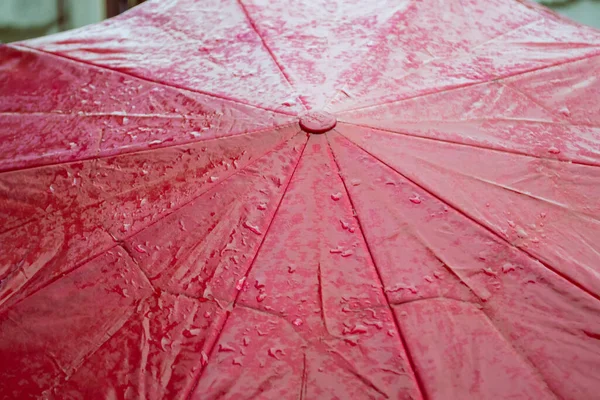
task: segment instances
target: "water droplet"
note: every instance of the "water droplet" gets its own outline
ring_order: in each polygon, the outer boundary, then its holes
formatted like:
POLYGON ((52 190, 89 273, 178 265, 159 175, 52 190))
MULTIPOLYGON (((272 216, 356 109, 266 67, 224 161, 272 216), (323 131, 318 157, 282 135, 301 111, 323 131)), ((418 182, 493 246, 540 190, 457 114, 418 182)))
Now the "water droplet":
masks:
POLYGON ((357 186, 361 184, 361 180, 359 179, 353 179, 349 182, 351 182, 352 186, 357 186))
POLYGON ((410 201, 415 204, 421 204, 422 200, 416 195, 412 196, 414 197, 409 198, 410 201))
POLYGON ((246 278, 245 276, 241 278, 240 278, 237 283, 236 286, 236 290, 240 291, 241 290, 243 289, 246 278))
POLYGON ((565 115, 563 116, 569 117, 571 114, 570 110, 565 106, 563 106, 558 110, 560 114, 565 115))
POLYGON ((339 246, 338 246, 334 249, 330 249, 330 253, 333 254, 341 254, 344 250, 339 246))
POLYGON ((429 276, 425 276, 424 278, 427 282, 431 283, 433 282, 433 278, 432 278, 429 276))
POLYGON ((202 135, 201 133, 196 131, 191 131, 193 132, 189 132, 191 133, 189 134, 195 138, 197 138, 201 136, 202 135))
POLYGON ((260 210, 266 210, 267 208, 267 207, 266 203, 261 203, 256 207, 260 210))
POLYGON ((560 152, 560 150, 556 147, 553 146, 548 149, 548 151, 549 153, 554 154, 559 154, 560 152))
POLYGON ((203 351, 201 351, 201 363, 204 367, 205 366, 208 364, 208 358, 207 354, 203 351))
POLYGON ((139 253, 147 253, 147 251, 141 244, 137 244, 139 245, 134 246, 134 249, 139 253))
POLYGON ((352 255, 353 253, 353 251, 351 250, 346 250, 341 253, 342 258, 343 257, 348 257, 352 255))
POLYGON ((237 357, 233 359, 232 362, 233 365, 237 365, 241 366, 242 364, 242 357, 237 357))
POLYGON ((342 195, 340 192, 339 192, 332 194, 331 197, 334 201, 337 201, 341 199, 342 195))
POLYGON ((541 218, 545 218, 547 214, 545 212, 541 212, 540 215, 541 218))
POLYGON ((340 220, 340 221, 342 228, 346 230, 349 229, 350 225, 346 222, 342 220, 340 220))
POLYGON ((243 344, 244 346, 248 346, 250 343, 250 339, 248 337, 244 337, 243 340, 243 344))
POLYGON ((246 228, 252 232, 258 235, 262 235, 262 233, 258 227, 258 226, 253 225, 247 221, 245 221, 243 225, 246 228))
POLYGON ((235 350, 234 348, 226 344, 219 344, 218 349, 219 352, 234 352, 235 350))
POLYGON ((511 220, 507 220, 508 225, 512 228, 515 228, 516 224, 512 221, 511 220))
POLYGON ((196 336, 202 333, 202 329, 199 328, 189 329, 188 331, 191 336, 196 336))
POLYGON ((380 321, 364 321, 364 324, 370 326, 374 326, 378 329, 381 330, 383 327, 383 323, 380 321))
POLYGON ((56 192, 55 191, 55 189, 53 185, 50 185, 49 187, 49 191, 52 193, 56 192))
POLYGON ((278 348, 273 347, 268 349, 268 355, 274 358, 279 360, 278 355, 278 354, 285 355, 284 351, 283 350, 278 348))
POLYGON ((502 266, 502 271, 503 273, 507 273, 515 270, 515 266, 514 266, 511 264, 507 263, 502 266))
POLYGON ((260 292, 262 293, 259 293, 256 297, 257 302, 263 302, 266 297, 267 297, 267 294, 264 292, 260 292))
POLYGON ((209 180, 210 180, 211 183, 215 183, 214 182, 218 181, 219 178, 215 176, 211 176, 209 180))
POLYGON ((527 238, 528 236, 527 232, 521 227, 518 227, 516 230, 517 234, 519 238, 527 238))
POLYGON ((491 276, 497 276, 496 272, 494 272, 491 268, 487 267, 489 268, 483 268, 482 270, 486 275, 491 276))

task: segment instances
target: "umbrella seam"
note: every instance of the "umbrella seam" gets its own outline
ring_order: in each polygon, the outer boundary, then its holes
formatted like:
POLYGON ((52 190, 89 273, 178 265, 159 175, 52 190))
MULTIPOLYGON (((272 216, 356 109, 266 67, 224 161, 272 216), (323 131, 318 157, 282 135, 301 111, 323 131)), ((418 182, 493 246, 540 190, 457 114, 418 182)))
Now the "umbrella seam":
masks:
MULTIPOLYGON (((274 211, 260 243, 257 248, 253 258, 244 276, 247 279, 252 270, 252 269, 257 258, 268 235, 270 229, 276 217, 280 207, 284 200, 287 192, 306 148, 308 142, 308 138, 304 144, 304 145, 288 181, 275 210, 274 211)), ((209 360, 216 348, 216 344, 221 336, 226 327, 227 322, 241 295, 241 291, 238 291, 234 299, 232 306, 232 311, 228 312, 215 340, 208 353, 209 360)), ((198 385, 206 368, 207 367, 202 368, 194 379, 195 382, 192 386, 189 393, 184 397, 188 400, 191 399, 192 394, 198 385)))
POLYGON ((33 47, 22 42, 18 44, 11 44, 6 46, 22 51, 26 50, 38 52, 59 58, 69 60, 72 62, 77 63, 104 70, 112 71, 114 73, 128 76, 158 85, 173 89, 181 90, 199 94, 244 106, 284 115, 296 116, 297 114, 252 104, 240 100, 235 98, 194 89, 188 88, 182 85, 160 81, 156 81, 134 73, 126 72, 108 67, 103 65, 98 65, 89 61, 83 60, 60 53, 56 53, 39 48, 33 47))
POLYGON ((500 149, 483 146, 472 143, 463 143, 437 138, 416 135, 404 132, 395 131, 346 121, 338 120, 338 123, 350 125, 380 131, 384 133, 401 135, 413 138, 417 138, 456 145, 481 149, 494 152, 510 154, 548 161, 580 165, 588 167, 600 167, 600 163, 596 164, 581 161, 537 156, 516 150, 500 149))
MULTIPOLYGON (((270 56, 273 62, 277 67, 288 84, 296 95, 297 92, 290 78, 285 72, 282 65, 278 61, 270 47, 268 46, 264 37, 260 34, 254 21, 251 17, 248 11, 242 2, 242 0, 236 0, 239 6, 242 10, 248 22, 253 30, 259 38, 263 46, 270 56)), ((299 98, 306 111, 307 108, 307 104, 301 96, 295 96, 299 98)))
POLYGON ((135 154, 139 154, 147 152, 152 152, 167 149, 197 144, 206 143, 217 140, 221 140, 248 135, 256 134, 273 130, 281 130, 292 126, 296 124, 296 120, 285 124, 272 126, 249 132, 237 133, 231 135, 195 140, 193 139, 186 142, 181 142, 163 146, 151 147, 139 149, 122 147, 115 150, 126 150, 119 153, 108 153, 101 155, 98 154, 74 160, 37 165, 28 166, 23 168, 9 169, 0 170, 0 176, 5 173, 9 173, 16 172, 61 165, 75 164, 84 161, 90 161, 135 154), (126 151, 129 149, 134 149, 131 151, 126 151))
POLYGON ((588 290, 576 281, 560 272, 549 264, 539 259, 525 249, 516 246, 476 219, 472 217, 458 207, 447 201, 437 194, 428 188, 403 174, 393 167, 342 134, 342 136, 354 144, 367 154, 374 158, 379 162, 394 171, 405 179, 423 190, 443 203, 451 207, 465 217, 510 247, 526 255, 531 259, 537 262, 558 277, 563 279, 591 297, 599 301, 600 301, 600 296, 588 290))
MULTIPOLYGON (((381 290, 390 312, 397 332, 400 339, 400 343, 404 350, 410 367, 413 372, 417 386, 424 400, 428 400, 428 395, 422 378, 418 372, 412 355, 400 326, 398 319, 393 309, 387 293, 384 289, 385 287, 381 273, 377 265, 365 234, 363 228, 361 221, 357 217, 357 222, 367 250, 372 263, 379 280, 379 284, 381 285, 381 290)), ((328 137, 327 136, 327 141, 329 149, 338 170, 338 174, 341 174, 341 168, 334 153, 328 137)), ((344 180, 340 176, 340 180, 343 185, 353 210, 356 208, 344 180)), ((339 133, 335 128, 334 131, 339 133)))
MULTIPOLYGON (((557 399, 560 398, 552 389, 544 378, 539 369, 530 361, 529 357, 525 356, 521 352, 504 334, 498 327, 496 323, 491 319, 487 313, 482 310, 483 314, 490 323, 495 328, 505 341, 521 358, 525 363, 541 380, 557 399)), ((471 218, 460 210, 445 201, 409 178, 399 172, 394 168, 381 160, 336 130, 340 135, 373 158, 410 182, 429 193, 438 199, 443 203, 448 205, 473 222, 477 225, 489 231, 489 229, 475 220, 471 218)), ((449 264, 439 257, 426 242, 420 240, 425 247, 430 251, 435 258, 445 265, 451 272, 455 276, 468 287, 470 291, 474 293, 477 298, 481 300, 480 296, 477 293, 468 283, 449 266, 449 264)), ((400 306, 404 304, 422 300, 431 300, 431 298, 425 299, 418 299, 397 304, 400 306)), ((510 247, 514 247, 518 250, 522 250, 506 241, 510 247)), ((476 305, 477 303, 458 300, 459 301, 476 305)), ((493 236, 500 237, 492 231, 493 236)), ((535 260, 540 261, 532 257, 530 257, 535 260)))
MULTIPOLYGON (((423 48, 431 57, 431 59, 425 61, 416 68, 406 74, 402 75, 401 79, 414 73, 433 61, 442 60, 450 60, 459 58, 461 56, 472 54, 473 50, 477 49, 477 48, 494 41, 504 36, 535 23, 544 20, 544 16, 524 24, 479 43, 467 50, 460 50, 446 57, 435 57, 427 48, 423 48)), ((335 99, 340 92, 344 92, 348 85, 346 82, 342 89, 338 90, 330 100, 327 105, 329 106, 335 99)), ((365 65, 363 61, 368 57, 369 53, 368 51, 359 64, 358 65, 359 70, 361 65, 365 65)), ((461 2, 461 6, 464 8, 461 2)))
MULTIPOLYGON (((15 303, 11 304, 12 307, 29 297, 55 282, 57 280, 74 271, 94 259, 101 256, 111 250, 130 239, 132 237, 144 231, 157 223, 163 219, 173 214, 196 200, 211 189, 208 189, 191 199, 169 213, 162 216, 158 219, 140 230, 132 233, 128 236, 126 236, 119 240, 116 240, 104 226, 102 231, 112 238, 114 244, 110 247, 106 249, 65 271, 59 276, 57 276, 49 280, 29 294, 27 297, 20 299, 15 303)), ((292 139, 302 131, 298 131, 293 136, 286 140, 281 141, 275 146, 250 162, 243 168, 235 172, 223 180, 220 180, 214 187, 219 185, 226 181, 230 178, 244 170, 263 157, 272 152, 278 147, 292 139)), ((0 306, 8 301, 12 296, 0 303, 0 306)), ((28 281, 28 282, 37 274, 38 270, 28 281)))
POLYGON ((593 52, 594 53, 557 62, 535 68, 531 68, 523 71, 517 72, 513 74, 501 75, 496 76, 490 79, 449 86, 440 90, 431 91, 416 95, 375 104, 348 109, 341 110, 337 111, 342 114, 352 112, 376 108, 415 99, 460 89, 473 86, 487 84, 501 80, 512 78, 539 71, 551 68, 565 65, 576 62, 595 57, 600 56, 600 51, 593 52))

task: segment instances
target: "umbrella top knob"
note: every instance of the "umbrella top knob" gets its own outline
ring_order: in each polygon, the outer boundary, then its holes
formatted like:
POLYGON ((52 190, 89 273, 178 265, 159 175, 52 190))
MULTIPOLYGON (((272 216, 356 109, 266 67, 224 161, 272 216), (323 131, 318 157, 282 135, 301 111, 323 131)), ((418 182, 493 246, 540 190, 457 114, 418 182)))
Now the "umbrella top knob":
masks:
POLYGON ((328 113, 321 111, 314 111, 316 112, 311 112, 302 116, 299 123, 302 130, 309 133, 318 134, 324 133, 332 129, 336 126, 337 121, 335 117, 328 113))

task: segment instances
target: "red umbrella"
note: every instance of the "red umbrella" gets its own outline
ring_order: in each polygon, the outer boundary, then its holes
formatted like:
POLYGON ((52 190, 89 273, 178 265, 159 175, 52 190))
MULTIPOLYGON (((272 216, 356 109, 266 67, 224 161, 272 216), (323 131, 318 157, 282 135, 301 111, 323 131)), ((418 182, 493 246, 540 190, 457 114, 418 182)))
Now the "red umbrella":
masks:
POLYGON ((416 399, 594 399, 600 388, 600 32, 565 20, 530 3, 511 0, 355 0, 349 1, 155 0, 112 20, 71 32, 0 47, 0 398, 348 399, 369 398, 416 399))

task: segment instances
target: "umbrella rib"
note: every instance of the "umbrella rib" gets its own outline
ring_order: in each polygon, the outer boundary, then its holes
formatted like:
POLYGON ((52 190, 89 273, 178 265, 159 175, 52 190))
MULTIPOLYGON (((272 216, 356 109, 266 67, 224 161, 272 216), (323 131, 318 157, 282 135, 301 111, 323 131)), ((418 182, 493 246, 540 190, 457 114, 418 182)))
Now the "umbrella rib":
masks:
POLYGON ((342 110, 339 113, 345 113, 363 110, 370 110, 379 108, 387 105, 394 104, 406 101, 438 94, 473 86, 480 85, 516 77, 531 73, 555 67, 561 66, 595 57, 600 55, 600 51, 596 51, 596 52, 579 57, 569 59, 534 68, 528 69, 511 74, 497 76, 490 79, 455 85, 430 92, 404 98, 392 100, 380 103, 364 106, 357 107, 352 109, 342 110))
MULTIPOLYGON (((306 140, 294 168, 291 173, 288 181, 275 210, 274 211, 260 243, 258 246, 250 264, 244 276, 247 279, 266 240, 270 229, 283 202, 286 194, 292 181, 301 159, 305 151, 308 140, 306 140)), ((227 314, 227 315, 208 353, 208 358, 210 359, 216 347, 216 345, 221 335, 225 329, 227 322, 231 314, 231 312, 227 314)), ((206 366, 199 371, 196 377, 194 377, 195 382, 192 386, 186 398, 188 400, 190 399, 195 389, 199 383, 206 368, 206 366)), ((232 305, 232 310, 236 307, 240 296, 241 296, 242 291, 238 291, 232 305)))
MULTIPOLYGON (((121 239, 114 240, 114 244, 98 253, 93 255, 69 269, 64 271, 60 275, 53 278, 41 285, 28 295, 26 298, 31 296, 53 283, 64 276, 71 273, 84 265, 88 262, 102 255, 118 246, 122 247, 122 243, 137 234, 147 229, 196 200, 210 190, 209 188, 176 208, 172 209, 170 213, 166 213, 139 231, 131 232, 131 234, 121 239)), ((301 131, 298 131, 295 135, 290 138, 279 143, 275 146, 247 164, 244 168, 235 171, 235 172, 224 179, 219 181, 215 186, 220 185, 227 181, 234 176, 240 173, 268 154, 274 151, 280 145, 293 139, 301 131)), ((104 231, 108 235, 112 237, 105 227, 104 231)), ((16 304, 25 299, 19 299, 16 304)), ((6 302, 5 298, 0 305, 6 302)), ((34 274, 29 280, 35 276, 34 274)))
MULTIPOLYGON (((404 348, 409 365, 413 372, 419 390, 424 399, 427 400, 428 398, 423 379, 418 372, 416 366, 413 356, 408 346, 406 338, 402 332, 400 324, 396 315, 393 309, 392 304, 386 291, 382 275, 380 270, 377 265, 372 251, 364 231, 360 218, 357 219, 357 220, 362 237, 369 255, 369 257, 373 265, 382 289, 382 293, 385 299, 388 308, 392 316, 395 327, 399 337, 401 346, 404 348)), ((326 137, 330 152, 337 168, 341 178, 342 171, 331 145, 329 137, 326 137)), ((344 180, 340 178, 347 196, 353 209, 356 209, 349 191, 344 180)), ((337 129, 333 130, 339 133, 337 129)))
POLYGON ((147 82, 169 88, 181 90, 196 93, 229 102, 245 106, 271 112, 285 115, 296 116, 296 114, 266 107, 251 104, 235 98, 196 89, 187 88, 187 87, 173 83, 167 83, 163 81, 156 81, 131 72, 125 72, 101 65, 97 65, 91 62, 75 58, 64 54, 51 52, 46 50, 33 47, 26 44, 21 43, 17 45, 8 45, 11 47, 21 50, 25 50, 40 52, 58 58, 69 60, 76 63, 87 65, 87 66, 110 71, 114 73, 125 75, 147 82))
MULTIPOLYGON (((238 4, 242 10, 252 29, 260 39, 263 46, 268 53, 273 62, 279 70, 282 75, 292 90, 296 93, 296 89, 292 83, 290 76, 285 72, 282 65, 278 62, 276 57, 271 48, 267 44, 265 38, 260 34, 254 21, 251 17, 247 9, 242 2, 242 0, 236 0, 238 4)), ((301 96, 298 96, 304 108, 307 109, 307 104, 301 96)))
POLYGON ((525 249, 514 245, 509 241, 498 234, 493 230, 473 217, 468 214, 459 207, 446 200, 429 188, 403 174, 397 169, 387 163, 380 158, 346 136, 340 133, 345 138, 354 144, 364 152, 392 170, 412 184, 420 188, 443 203, 451 207, 466 218, 482 228, 508 246, 522 252, 533 260, 536 261, 560 278, 564 279, 567 282, 600 302, 600 295, 594 293, 586 288, 577 281, 566 275, 546 262, 539 259, 534 255, 525 249))
POLYGON ((193 139, 188 141, 171 144, 163 146, 158 146, 150 148, 136 149, 127 152, 128 148, 121 148, 122 152, 115 154, 92 155, 74 160, 28 166, 21 168, 6 169, 0 170, 0 176, 5 173, 23 171, 61 165, 65 165, 87 161, 97 160, 124 155, 140 154, 141 153, 159 151, 161 150, 203 143, 206 143, 217 140, 225 140, 231 138, 256 134, 272 130, 284 129, 297 123, 295 121, 286 124, 273 126, 253 131, 238 133, 226 136, 216 137, 204 139, 193 139))
POLYGON ((548 161, 562 162, 590 167, 600 167, 600 165, 592 162, 579 161, 575 160, 561 159, 538 156, 517 150, 511 149, 512 150, 507 149, 493 148, 473 143, 463 143, 447 139, 443 139, 417 135, 409 133, 374 127, 366 125, 338 120, 338 123, 379 131, 385 133, 405 136, 413 138, 417 138, 456 145, 475 148, 489 151, 523 156, 548 161))

